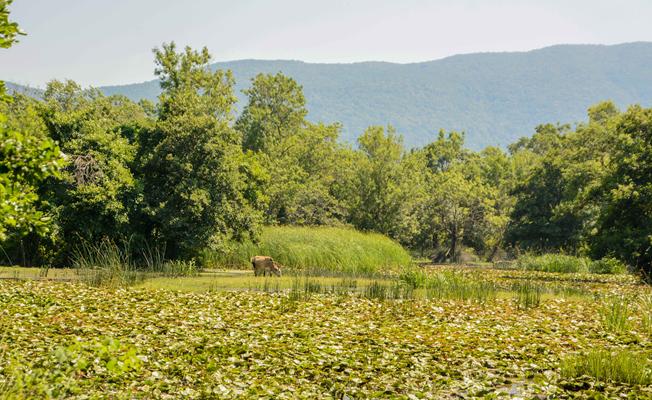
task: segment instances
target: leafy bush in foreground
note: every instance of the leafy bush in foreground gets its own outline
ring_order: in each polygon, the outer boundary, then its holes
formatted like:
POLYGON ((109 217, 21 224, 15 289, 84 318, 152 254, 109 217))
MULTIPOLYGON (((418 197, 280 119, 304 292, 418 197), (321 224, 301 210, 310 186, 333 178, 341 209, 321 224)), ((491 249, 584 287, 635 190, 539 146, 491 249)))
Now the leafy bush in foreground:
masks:
POLYGON ((211 253, 207 255, 206 265, 250 268, 250 258, 254 255, 269 255, 286 267, 307 272, 343 273, 348 274, 378 274, 390 270, 396 270, 409 265, 411 261, 409 254, 397 243, 380 234, 364 233, 349 228, 321 227, 268 227, 264 228, 258 245, 250 241, 239 244, 235 243, 231 251, 226 254, 211 253))

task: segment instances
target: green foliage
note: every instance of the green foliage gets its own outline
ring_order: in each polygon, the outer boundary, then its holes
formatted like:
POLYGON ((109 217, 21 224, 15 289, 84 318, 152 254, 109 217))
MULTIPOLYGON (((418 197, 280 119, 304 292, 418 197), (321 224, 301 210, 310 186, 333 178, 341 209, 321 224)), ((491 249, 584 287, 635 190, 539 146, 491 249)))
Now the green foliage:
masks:
POLYGON ((604 274, 625 274, 628 270, 627 266, 622 262, 617 259, 608 257, 602 259, 593 261, 589 265, 589 271, 593 273, 604 274))
POLYGON ((541 302, 542 287, 535 283, 529 281, 525 281, 525 282, 515 285, 514 289, 516 290, 517 294, 517 300, 519 308, 524 309, 535 308, 539 306, 541 302))
POLYGON ((134 264, 130 250, 127 245, 121 246, 107 239, 97 243, 83 242, 74 248, 72 258, 72 266, 76 269, 81 281, 91 286, 98 287, 103 287, 118 288, 132 285, 143 280, 145 275, 134 264))
POLYGON ((562 254, 554 254, 535 255, 525 255, 518 258, 516 262, 517 268, 526 270, 565 273, 587 273, 587 272, 599 274, 622 274, 627 272, 627 266, 619 260, 612 258, 607 258, 593 261, 585 257, 579 257, 562 254))
POLYGON ((406 168, 402 162, 405 156, 401 138, 391 126, 385 130, 382 126, 369 127, 358 139, 361 153, 356 163, 356 168, 349 208, 351 222, 359 229, 376 231, 397 239, 403 239, 411 224, 408 208, 412 193, 415 188, 413 184, 413 172, 406 168))
POLYGON ((66 346, 60 346, 53 350, 40 365, 32 365, 31 369, 25 368, 26 361, 21 362, 14 360, 7 368, 13 379, 4 388, 0 385, 0 394, 5 398, 13 399, 34 398, 61 398, 81 395, 83 391, 79 378, 85 376, 94 376, 111 382, 135 375, 141 370, 143 364, 136 351, 135 347, 123 344, 118 340, 110 337, 106 337, 101 340, 94 340, 86 342, 79 341, 66 346))
POLYGON ((611 352, 603 350, 595 350, 582 355, 568 357, 561 362, 561 376, 569 378, 578 378, 584 376, 589 376, 599 381, 608 382, 623 383, 633 385, 648 385, 652 384, 652 364, 644 354, 627 351, 619 351, 611 352))
POLYGON ((590 259, 561 254, 545 254, 540 256, 528 255, 519 257, 516 263, 517 267, 525 270, 551 272, 564 273, 584 273, 589 272, 589 267, 591 263, 590 259))
POLYGON ((290 136, 298 134, 299 130, 305 125, 305 117, 307 113, 305 106, 305 100, 302 89, 294 80, 280 73, 275 75, 267 74, 260 74, 253 78, 251 87, 243 92, 249 100, 237 122, 236 128, 243 133, 243 145, 245 149, 255 151, 271 152, 272 148, 277 146, 290 136))
POLYGON ((363 233, 347 228, 323 227, 265 227, 257 244, 249 241, 232 244, 233 248, 227 254, 217 253, 208 254, 206 264, 211 265, 251 268, 250 258, 255 255, 268 255, 281 264, 291 269, 304 271, 308 273, 338 273, 354 275, 381 275, 407 267, 411 262, 409 254, 398 244, 379 234, 363 233))
POLYGON ((17 42, 16 36, 24 34, 18 26, 18 24, 9 20, 9 13, 10 15, 9 7, 14 0, 2 0, 0 3, 0 48, 8 48, 17 42))
MULTIPOLYGON (((21 237, 31 232, 42 234, 48 230, 50 218, 42 209, 39 203, 38 188, 47 178, 57 176, 64 162, 59 149, 54 142, 33 132, 27 131, 22 133, 15 128, 28 128, 20 124, 16 125, 9 122, 3 112, 11 110, 11 99, 6 97, 4 82, 0 81, 0 244, 10 235, 21 237)), ((17 41, 16 36, 22 34, 17 24, 9 20, 9 8, 12 0, 0 0, 0 48, 9 48, 17 41)))
POLYGON ((493 283, 464 275, 458 271, 438 271, 433 273, 429 273, 421 269, 411 268, 401 273, 398 279, 408 287, 414 290, 423 289, 425 298, 438 299, 470 300, 481 303, 496 298, 497 292, 497 288, 493 283))
POLYGON ((57 176, 64 163, 60 150, 53 141, 30 134, 23 134, 5 127, 5 117, 0 114, 0 242, 6 239, 9 234, 24 235, 34 230, 40 233, 47 231, 50 217, 42 211, 38 205, 39 198, 37 191, 40 184, 49 177, 57 176))
POLYGON ((321 123, 313 124, 305 120, 307 114, 302 89, 295 81, 279 73, 275 75, 260 74, 253 79, 251 88, 245 91, 249 100, 234 127, 242 134, 244 151, 252 151, 269 175, 269 182, 263 182, 264 192, 269 202, 266 213, 267 224, 317 225, 335 224, 344 219, 346 210, 343 201, 351 173, 351 151, 337 142, 341 128, 339 124, 326 125, 321 123))
MULTIPOLYGON (((133 241, 131 256, 146 265, 154 262, 143 248, 165 249, 155 263, 159 269, 167 261, 199 262, 202 252, 223 262, 244 265, 251 252, 261 250, 283 254, 279 260, 296 267, 373 274, 386 267, 404 264, 403 251, 392 251, 388 262, 349 250, 329 238, 314 238, 317 257, 297 249, 298 256, 286 249, 286 243, 266 240, 255 246, 261 225, 302 226, 351 226, 358 230, 380 233, 436 262, 467 262, 471 256, 494 261, 524 252, 570 254, 520 258, 518 265, 523 269, 564 272, 623 273, 627 265, 649 274, 652 257, 651 109, 633 106, 623 113, 611 102, 598 103, 588 110, 588 121, 577 125, 539 124, 533 136, 510 144, 508 153, 493 146, 478 152, 466 149, 464 133, 441 131, 430 144, 406 151, 402 138, 393 127, 370 126, 359 136, 357 149, 341 144, 342 125, 308 121, 306 99, 301 85, 284 73, 256 74, 244 94, 248 99, 239 118, 234 121, 236 101, 234 74, 211 68, 208 50, 177 49, 173 42, 155 50, 156 72, 162 91, 157 105, 147 102, 135 103, 122 96, 105 96, 95 89, 84 90, 73 82, 51 82, 39 101, 16 95, 12 104, 0 104, 0 112, 10 115, 0 123, 4 153, 0 163, 0 235, 7 261, 35 265, 68 264, 75 244, 81 239, 92 243, 133 241), (57 157, 59 147, 67 160, 66 168, 59 174, 63 161, 57 157), (571 255, 591 256, 595 262, 571 255), (329 254, 337 248, 343 256, 329 254)), ((302 239, 312 235, 301 233, 296 246, 309 247, 302 239)), ((6 17, 12 33, 4 34, 10 44, 16 33, 6 17)), ((182 263, 171 270, 194 270, 182 263)), ((8 3, 2 2, 5 17, 8 3)))
POLYGON ((159 99, 159 116, 154 128, 140 135, 141 144, 140 171, 144 193, 143 227, 145 236, 156 242, 164 242, 169 258, 191 258, 206 249, 222 249, 230 239, 240 240, 255 234, 260 215, 257 209, 260 196, 255 186, 259 172, 241 152, 239 135, 231 126, 233 99, 231 74, 220 71, 212 72, 207 68, 210 57, 206 49, 197 52, 188 48, 177 54, 175 44, 171 43, 155 50, 157 67, 156 73, 164 90, 159 99))
POLYGON ((453 132, 446 134, 442 131, 437 140, 419 151, 413 152, 413 157, 420 158, 426 165, 412 164, 410 168, 422 171, 419 183, 422 189, 412 209, 414 216, 418 222, 410 244, 424 252, 435 252, 430 254, 435 261, 461 261, 462 245, 467 245, 489 258, 493 257, 501 243, 504 230, 508 221, 507 214, 511 203, 507 194, 508 186, 509 160, 500 149, 490 148, 479 154, 471 152, 463 148, 463 135, 453 132))
POLYGON ((612 118, 610 134, 615 136, 614 145, 610 147, 611 167, 607 171, 598 190, 600 194, 598 205, 601 211, 596 218, 594 230, 589 241, 592 254, 597 257, 614 256, 651 274, 652 268, 652 109, 645 109, 639 106, 632 106, 627 111, 612 118))
MULTIPOLYGON (((9 7, 14 0, 0 0, 0 49, 7 49, 17 42, 16 36, 25 34, 20 29, 17 23, 10 21, 9 16, 10 14, 9 7)), ((0 80, 0 103, 5 100, 5 86, 4 82, 0 80)))
POLYGON ((639 301, 639 308, 641 316, 641 328, 643 332, 652 337, 652 295, 643 296, 639 301))
POLYGON ((40 106, 42 117, 50 137, 58 141, 69 162, 61 180, 48 184, 49 199, 59 230, 54 244, 65 261, 72 251, 70 238, 80 238, 92 242, 108 239, 118 241, 128 237, 134 232, 132 215, 140 196, 140 189, 132 170, 137 150, 135 136, 149 121, 143 109, 125 98, 116 96, 108 98, 93 90, 82 90, 76 83, 52 81, 48 85, 43 102, 40 106))
POLYGON ((625 332, 629 329, 630 325, 629 319, 631 314, 630 304, 625 298, 613 297, 605 302, 600 310, 603 324, 608 331, 616 333, 621 333, 625 332))

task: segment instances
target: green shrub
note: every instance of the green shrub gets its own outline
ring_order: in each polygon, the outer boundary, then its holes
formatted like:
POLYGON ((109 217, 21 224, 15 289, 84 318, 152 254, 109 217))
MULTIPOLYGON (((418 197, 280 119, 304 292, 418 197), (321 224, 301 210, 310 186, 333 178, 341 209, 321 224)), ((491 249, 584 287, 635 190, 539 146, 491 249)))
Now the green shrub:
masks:
POLYGON ((614 258, 602 258, 604 259, 594 261, 590 263, 589 268, 590 273, 604 274, 622 274, 627 272, 627 266, 620 261, 614 258))
POLYGON ((250 241, 231 244, 231 250, 226 253, 208 253, 205 258, 205 265, 235 268, 251 268, 250 258, 255 255, 269 255, 284 266, 292 270, 300 271, 304 274, 312 274, 381 275, 387 272, 401 270, 411 263, 410 256, 399 244, 380 234, 360 232, 353 229, 330 227, 298 227, 282 226, 282 227, 264 227, 259 243, 255 244, 250 241))
POLYGON ((573 356, 562 361, 561 366, 561 375, 566 378, 574 378, 584 376, 590 376, 599 381, 643 385, 647 385, 652 384, 652 365, 645 355, 626 351, 612 353, 602 350, 598 351, 593 351, 585 355, 573 356))
POLYGON ((528 270, 561 273, 584 273, 589 272, 589 267, 591 262, 588 258, 578 257, 561 254, 546 254, 537 256, 528 255, 520 257, 516 262, 517 268, 528 270))
POLYGON ((425 287, 428 281, 428 276, 426 272, 421 269, 415 267, 406 270, 400 274, 399 279, 412 288, 417 289, 425 287))

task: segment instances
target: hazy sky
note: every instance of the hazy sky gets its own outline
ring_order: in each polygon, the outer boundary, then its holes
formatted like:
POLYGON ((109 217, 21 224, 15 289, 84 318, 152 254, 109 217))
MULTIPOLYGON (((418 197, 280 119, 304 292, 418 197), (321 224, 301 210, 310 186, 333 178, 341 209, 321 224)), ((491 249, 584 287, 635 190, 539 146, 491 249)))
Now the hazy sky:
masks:
POLYGON ((152 48, 172 39, 180 45, 207 46, 216 61, 250 58, 263 59, 296 59, 311 62, 347 62, 377 60, 406 63, 436 59, 459 53, 526 50, 562 43, 595 43, 610 44, 635 41, 652 41, 652 0, 342 0, 15 0, 12 6, 12 17, 28 35, 10 50, 0 50, 0 79, 38 86, 53 78, 71 78, 85 85, 101 85, 139 82, 153 78, 152 48))

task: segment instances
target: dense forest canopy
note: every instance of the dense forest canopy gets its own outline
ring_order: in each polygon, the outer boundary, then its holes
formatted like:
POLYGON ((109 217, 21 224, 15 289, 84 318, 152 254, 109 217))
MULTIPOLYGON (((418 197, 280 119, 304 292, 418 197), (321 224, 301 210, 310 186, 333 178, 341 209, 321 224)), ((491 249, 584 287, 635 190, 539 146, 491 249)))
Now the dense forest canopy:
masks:
MULTIPOLYGON (((136 243, 131 248, 160 248, 167 259, 201 259, 206 251, 221 252, 242 239, 256 240, 262 225, 346 225, 387 235, 412 250, 444 262, 471 256, 490 260, 523 252, 565 251, 600 258, 615 258, 649 273, 652 253, 652 110, 635 105, 622 112, 611 102, 600 103, 588 109, 588 122, 577 125, 541 124, 531 137, 522 138, 504 150, 492 146, 476 152, 465 147, 463 133, 440 131, 432 143, 408 150, 394 126, 369 126, 361 135, 355 148, 340 140, 342 125, 309 121, 302 85, 284 74, 258 74, 244 93, 248 100, 237 119, 234 110, 236 99, 232 72, 212 69, 208 50, 177 49, 173 42, 155 50, 155 72, 162 88, 156 104, 145 100, 136 103, 122 95, 105 96, 97 89, 83 89, 73 81, 51 81, 39 100, 16 92, 0 102, 0 208, 2 212, 0 235, 4 262, 31 265, 68 265, 80 242, 136 243)), ((0 42, 6 48, 20 31, 9 23, 0 42)))

